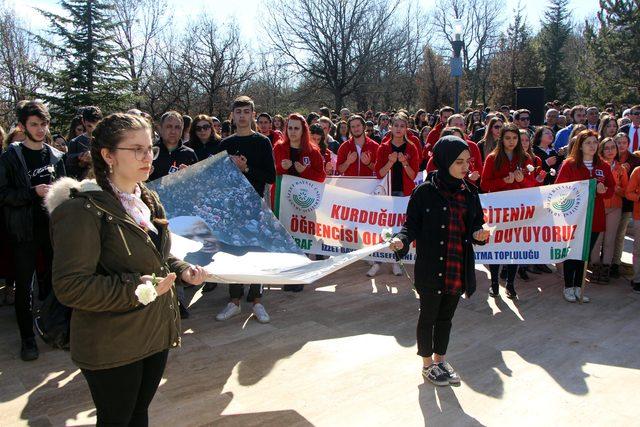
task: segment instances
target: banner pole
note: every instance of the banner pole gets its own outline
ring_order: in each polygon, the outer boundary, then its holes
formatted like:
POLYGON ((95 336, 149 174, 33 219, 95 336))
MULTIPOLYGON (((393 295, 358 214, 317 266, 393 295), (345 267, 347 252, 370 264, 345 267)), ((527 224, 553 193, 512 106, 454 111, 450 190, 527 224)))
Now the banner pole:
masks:
POLYGON ((590 179, 589 184, 589 206, 587 214, 587 218, 585 232, 585 240, 584 238, 585 247, 583 251, 584 264, 581 282, 582 287, 580 293, 579 304, 583 304, 586 284, 586 277, 587 269, 591 253, 590 252, 592 228, 593 212, 595 206, 596 187, 597 183, 595 179, 590 179))

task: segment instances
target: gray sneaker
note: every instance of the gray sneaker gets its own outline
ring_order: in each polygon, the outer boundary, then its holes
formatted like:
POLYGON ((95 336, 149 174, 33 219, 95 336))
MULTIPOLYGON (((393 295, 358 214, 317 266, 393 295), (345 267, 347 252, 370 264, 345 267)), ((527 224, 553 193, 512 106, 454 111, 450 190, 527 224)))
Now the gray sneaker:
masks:
POLYGON ((233 302, 229 302, 225 308, 216 316, 216 320, 220 321, 224 321, 229 319, 241 313, 241 309, 239 305, 234 304, 233 302))
POLYGON ((568 287, 570 288, 564 288, 563 293, 564 298, 567 302, 574 303, 576 302, 576 298, 574 288, 572 287, 568 287))
POLYGON ((438 365, 434 363, 428 367, 423 367, 422 372, 423 377, 424 377, 433 384, 439 386, 444 386, 449 385, 449 377, 447 373, 441 369, 438 365))
MULTIPOLYGON (((580 287, 575 287, 574 289, 576 301, 580 301, 581 294, 582 292, 582 288, 580 287)), ((585 295, 583 296, 582 297, 582 301, 583 303, 587 303, 590 302, 590 298, 585 295)))
POLYGON ((450 384, 460 384, 461 381, 459 376, 448 362, 444 361, 444 362, 437 363, 441 370, 443 370, 448 376, 449 385, 450 384))
POLYGON ((263 305, 259 303, 257 303, 253 305, 253 313, 256 318, 258 322, 265 324, 270 322, 270 318, 263 305))

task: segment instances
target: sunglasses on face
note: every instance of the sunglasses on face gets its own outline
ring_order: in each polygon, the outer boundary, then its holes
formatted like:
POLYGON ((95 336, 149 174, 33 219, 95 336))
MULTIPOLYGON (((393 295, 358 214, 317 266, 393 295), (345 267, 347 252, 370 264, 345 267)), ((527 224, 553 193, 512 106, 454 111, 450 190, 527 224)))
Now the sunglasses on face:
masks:
POLYGON ((209 130, 211 129, 211 125, 207 124, 199 126, 195 126, 195 128, 196 132, 209 130))

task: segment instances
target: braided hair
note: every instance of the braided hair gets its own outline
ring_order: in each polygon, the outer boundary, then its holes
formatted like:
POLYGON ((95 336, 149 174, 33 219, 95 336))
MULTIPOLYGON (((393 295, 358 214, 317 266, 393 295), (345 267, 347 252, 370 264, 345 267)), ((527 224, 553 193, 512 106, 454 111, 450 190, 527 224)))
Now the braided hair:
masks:
MULTIPOLYGON (((92 174, 95 178, 97 183, 103 190, 114 197, 119 203, 119 199, 113 190, 109 177, 109 167, 102 155, 101 150, 106 149, 113 152, 115 149, 125 137, 127 132, 139 130, 151 130, 151 124, 143 117, 130 114, 119 113, 115 113, 106 117, 99 122, 92 134, 91 152, 92 166, 92 174)), ((151 216, 154 223, 164 225, 168 223, 161 208, 159 206, 157 199, 149 189, 142 183, 138 183, 141 191, 141 198, 151 211, 151 216)))

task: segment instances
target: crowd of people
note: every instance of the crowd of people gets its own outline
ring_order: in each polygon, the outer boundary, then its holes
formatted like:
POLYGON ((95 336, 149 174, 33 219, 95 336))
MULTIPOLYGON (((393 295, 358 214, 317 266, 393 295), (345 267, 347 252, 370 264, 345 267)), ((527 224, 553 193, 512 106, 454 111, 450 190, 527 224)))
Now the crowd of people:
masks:
MULTIPOLYGON (((544 125, 531 126, 532 112, 526 109, 511 110, 508 106, 457 113, 448 105, 431 114, 425 110, 351 113, 346 107, 337 112, 325 107, 304 116, 296 112, 284 116, 255 111, 252 99, 242 96, 233 101, 229 121, 202 114, 192 117, 168 110, 156 121, 137 108, 105 117, 97 106, 82 106, 65 134, 50 131, 50 114, 42 102, 24 100, 16 108, 17 121, 4 136, 0 159, 1 259, 7 302, 13 303, 22 342, 20 355, 24 361, 39 358, 34 332, 33 295, 43 302, 54 293, 63 305, 74 310, 71 322, 71 357, 82 368, 102 417, 115 417, 118 411, 103 401, 115 381, 151 375, 150 384, 155 384, 166 360, 166 349, 179 345, 179 318, 189 317, 182 285, 201 284, 206 275, 202 268, 173 258, 169 252, 168 222, 160 201, 143 185, 225 151, 260 196, 268 199, 277 175, 293 175, 323 183, 327 176, 389 177, 392 196, 431 197, 426 190, 415 190, 419 175, 426 170, 424 189, 431 185, 450 202, 448 241, 440 260, 447 260, 447 277, 437 292, 460 297, 471 281, 457 277, 469 268, 453 261, 463 249, 459 237, 473 232, 472 240, 481 245, 489 236, 481 230, 481 215, 470 225, 455 216, 475 205, 478 192, 497 192, 588 179, 597 179, 591 240, 590 281, 605 283, 621 275, 623 240, 631 219, 640 220, 640 104, 619 113, 609 104, 601 114, 597 107, 546 105, 544 125), (142 349, 91 338, 113 328, 104 322, 145 323, 132 289, 153 273, 158 277, 159 302, 151 315, 169 331, 163 338, 154 334, 142 349), (130 363, 114 377, 104 373, 132 360, 143 365, 130 363), (149 256, 132 259, 126 257, 139 252, 149 256), (145 363, 156 368, 145 374, 145 363)), ((444 315, 424 320, 419 326, 419 352, 425 359, 425 375, 435 382, 456 381, 454 371, 443 359, 456 300, 421 301, 421 307, 444 315), (437 322, 444 322, 444 330, 437 330, 437 322)), ((549 265, 521 266, 491 264, 489 296, 498 298, 502 282, 507 298, 517 299, 516 278, 529 281, 529 274, 551 274, 549 265)), ((584 262, 571 260, 563 262, 564 298, 569 302, 590 301, 583 293, 584 262)), ((222 322, 241 313, 242 285, 229 285, 229 303, 215 318, 222 322)), ((410 216, 393 246, 401 253, 414 239, 428 239, 410 216)), ((262 302, 262 285, 251 284, 247 296, 256 319, 263 324, 271 320, 262 302)), ((633 290, 640 293, 640 227, 635 227, 633 290)), ((141 406, 124 410, 144 418, 154 386, 127 399, 127 404, 139 397, 141 406)), ((373 262, 366 275, 372 277, 379 273, 381 265, 373 262)), ((393 263, 392 274, 403 275, 400 265, 393 263)), ((421 258, 418 253, 415 278, 426 277, 418 271, 421 258)), ((287 286, 285 290, 299 292, 303 286, 287 286)), ((205 290, 212 291, 216 284, 205 284, 205 290)))

